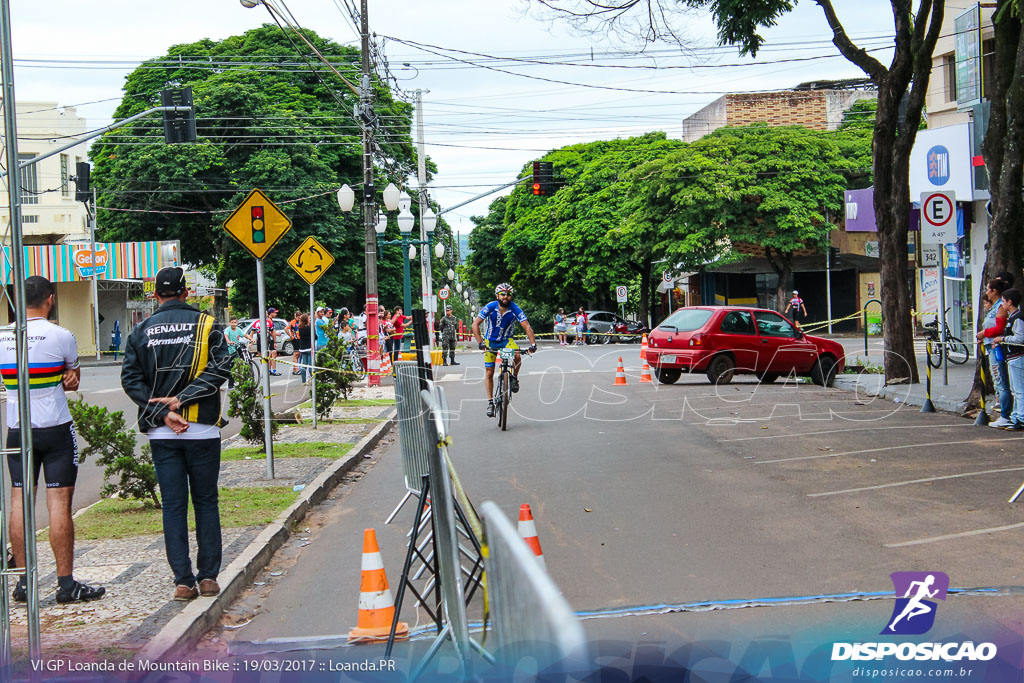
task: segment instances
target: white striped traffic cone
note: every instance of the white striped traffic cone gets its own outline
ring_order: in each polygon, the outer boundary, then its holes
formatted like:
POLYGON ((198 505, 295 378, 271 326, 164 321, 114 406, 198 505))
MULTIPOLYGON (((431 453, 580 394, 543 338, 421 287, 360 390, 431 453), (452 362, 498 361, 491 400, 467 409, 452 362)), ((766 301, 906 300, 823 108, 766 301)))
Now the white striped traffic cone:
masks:
POLYGON ((542 568, 546 569, 546 565, 537 534, 536 527, 529 504, 521 504, 518 528, 518 533, 523 539, 537 558, 542 568))
MULTIPOLYGON (((394 600, 388 583, 374 529, 370 528, 364 530, 361 579, 357 625, 349 633, 349 640, 368 642, 388 639, 395 614, 394 600)), ((408 637, 408 623, 398 622, 396 630, 396 637, 408 637)))

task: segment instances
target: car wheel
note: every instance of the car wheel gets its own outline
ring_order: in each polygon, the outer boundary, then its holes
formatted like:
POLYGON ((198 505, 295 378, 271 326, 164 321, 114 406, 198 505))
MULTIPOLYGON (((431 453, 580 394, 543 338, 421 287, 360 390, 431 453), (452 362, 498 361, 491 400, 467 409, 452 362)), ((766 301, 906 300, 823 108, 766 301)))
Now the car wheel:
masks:
POLYGON ((759 373, 757 376, 761 383, 769 384, 775 382, 779 377, 779 375, 774 373, 759 373))
POLYGON ((707 377, 711 383, 717 385, 722 385, 730 383, 734 377, 735 363, 731 357, 725 354, 714 357, 708 366, 707 377))
POLYGON ((294 353, 294 349, 293 342, 290 340, 284 342, 281 348, 282 355, 290 356, 294 353))
POLYGON ((677 368, 654 368, 653 371, 656 378, 663 384, 674 384, 681 376, 681 370, 677 368))
POLYGON ((811 378, 813 383, 820 386, 832 387, 836 378, 837 368, 837 363, 835 359, 830 356, 821 356, 816 360, 811 372, 811 378))

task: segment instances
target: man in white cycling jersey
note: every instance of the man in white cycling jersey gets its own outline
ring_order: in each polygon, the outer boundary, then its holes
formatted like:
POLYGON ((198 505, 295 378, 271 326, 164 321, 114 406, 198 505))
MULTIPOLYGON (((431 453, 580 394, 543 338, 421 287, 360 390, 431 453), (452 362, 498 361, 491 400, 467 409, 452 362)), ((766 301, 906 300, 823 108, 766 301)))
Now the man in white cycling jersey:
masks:
POLYGON ((496 351, 508 347, 516 350, 512 375, 510 375, 510 389, 513 393, 519 391, 518 375, 522 361, 516 342, 511 338, 513 329, 517 321, 521 324, 530 342, 530 354, 537 350, 534 333, 524 312, 512 301, 515 292, 509 283, 501 283, 495 289, 496 301, 492 301, 482 308, 474 319, 472 330, 480 349, 485 351, 485 386, 488 398, 487 417, 493 417, 495 412, 493 400, 493 378, 495 365, 496 351), (485 343, 481 328, 481 323, 486 323, 488 332, 485 343))

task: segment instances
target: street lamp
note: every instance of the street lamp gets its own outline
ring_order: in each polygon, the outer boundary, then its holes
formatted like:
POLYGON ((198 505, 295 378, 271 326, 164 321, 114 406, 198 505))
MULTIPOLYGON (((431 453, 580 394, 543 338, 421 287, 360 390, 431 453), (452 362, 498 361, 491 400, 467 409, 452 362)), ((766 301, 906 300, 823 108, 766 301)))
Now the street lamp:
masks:
POLYGON ((449 268, 446 273, 448 278, 450 281, 454 281, 455 275, 455 271, 451 268, 449 268))
MULTIPOLYGON (((367 243, 367 303, 365 308, 368 344, 368 358, 379 359, 381 347, 379 336, 376 332, 378 328, 378 312, 376 288, 377 284, 376 267, 376 255, 372 252, 373 240, 369 235, 371 227, 379 239, 386 227, 386 214, 379 213, 377 223, 373 224, 372 213, 374 209, 372 191, 372 184, 370 190, 363 193, 363 220, 368 234, 366 239, 367 243)), ((353 211, 355 201, 355 192, 346 183, 336 193, 339 208, 345 213, 353 211)), ((383 201, 388 211, 393 211, 397 208, 398 190, 392 182, 383 192, 383 201)), ((371 386, 380 384, 380 377, 376 374, 370 374, 368 380, 371 386)))

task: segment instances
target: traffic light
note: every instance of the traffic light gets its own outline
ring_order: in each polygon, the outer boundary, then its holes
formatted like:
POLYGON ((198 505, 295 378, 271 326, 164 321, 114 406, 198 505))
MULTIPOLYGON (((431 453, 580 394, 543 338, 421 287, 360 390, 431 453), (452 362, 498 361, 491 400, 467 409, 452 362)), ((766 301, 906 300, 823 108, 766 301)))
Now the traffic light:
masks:
POLYGON ((532 193, 536 196, 549 196, 553 194, 556 188, 553 177, 553 169, 552 162, 535 161, 533 164, 532 193))
POLYGON ((840 251, 839 247, 829 247, 829 251, 828 258, 830 267, 835 267, 841 264, 840 251))
POLYGON ((196 142, 196 129, 195 114, 191 87, 186 87, 181 89, 160 91, 161 99, 161 105, 165 107, 189 107, 189 111, 181 112, 175 112, 163 111, 163 118, 165 137, 165 143, 170 144, 189 142, 196 142))
POLYGON ((76 185, 75 200, 88 203, 91 197, 90 188, 90 175, 91 167, 88 162, 76 162, 76 185))
POLYGON ((536 196, 540 196, 544 194, 544 189, 541 180, 542 173, 541 170, 541 166, 542 162, 536 161, 533 164, 532 187, 532 193, 536 196))

